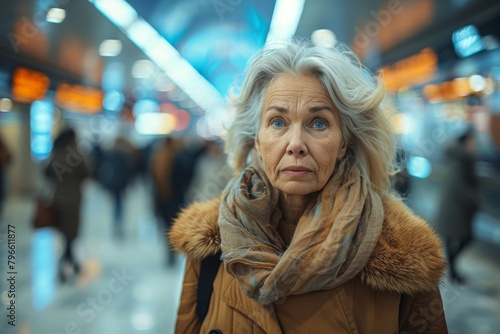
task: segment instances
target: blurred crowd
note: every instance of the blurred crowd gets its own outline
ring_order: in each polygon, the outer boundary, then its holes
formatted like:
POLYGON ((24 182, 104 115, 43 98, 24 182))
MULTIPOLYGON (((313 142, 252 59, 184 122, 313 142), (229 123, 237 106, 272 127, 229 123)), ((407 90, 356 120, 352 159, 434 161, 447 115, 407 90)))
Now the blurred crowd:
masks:
MULTIPOLYGON (((226 160, 221 141, 195 140, 172 136, 159 138, 140 148, 123 136, 119 136, 110 144, 94 142, 90 154, 80 154, 77 132, 70 128, 65 128, 55 138, 52 152, 49 158, 40 165, 43 182, 36 201, 43 201, 54 214, 53 226, 57 228, 64 240, 64 249, 60 258, 58 276, 62 283, 76 278, 80 272, 81 266, 74 254, 73 247, 81 229, 81 213, 83 194, 83 183, 87 180, 91 180, 109 194, 113 204, 113 226, 109 227, 114 238, 119 242, 127 238, 125 226, 126 222, 125 207, 126 200, 134 183, 141 182, 150 190, 152 209, 162 235, 168 230, 172 221, 183 207, 193 201, 208 199, 217 196, 225 186, 231 175, 226 165, 226 160)), ((11 158, 8 148, 0 142, 0 171, 2 175, 2 189, 0 198, 3 203, 5 186, 4 175, 11 158)), ((167 243, 165 258, 165 265, 173 266, 177 258, 167 243)), ((42 213, 36 212, 35 216, 42 213)))
MULTIPOLYGON (((66 241, 60 262, 59 277, 63 282, 80 273, 80 265, 73 254, 73 244, 80 231, 82 196, 82 184, 87 179, 91 179, 106 191, 113 200, 113 220, 112 233, 118 241, 126 238, 125 227, 124 206, 130 185, 136 182, 145 182, 150 190, 152 208, 160 229, 165 233, 170 227, 172 221, 185 206, 194 201, 210 199, 219 195, 231 177, 231 172, 227 165, 222 140, 193 140, 177 136, 161 137, 140 148, 123 136, 118 136, 110 146, 95 142, 89 155, 80 155, 77 136, 74 130, 67 128, 60 132, 54 141, 52 154, 41 166, 44 181, 39 196, 49 203, 56 216, 56 226, 66 241)), ((446 247, 452 279, 456 282, 464 283, 455 268, 457 256, 472 241, 472 222, 480 204, 479 184, 474 171, 474 131, 470 126, 466 131, 450 141, 443 149, 447 169, 441 191, 441 202, 433 224, 441 236, 446 247)), ((398 171, 393 177, 393 188, 406 202, 411 195, 411 177, 407 167, 409 154, 402 146, 397 155, 398 171)), ((6 194, 6 172, 13 157, 9 149, 0 138, 0 214, 6 194)), ((176 256, 167 244, 166 265, 175 265, 176 256)))

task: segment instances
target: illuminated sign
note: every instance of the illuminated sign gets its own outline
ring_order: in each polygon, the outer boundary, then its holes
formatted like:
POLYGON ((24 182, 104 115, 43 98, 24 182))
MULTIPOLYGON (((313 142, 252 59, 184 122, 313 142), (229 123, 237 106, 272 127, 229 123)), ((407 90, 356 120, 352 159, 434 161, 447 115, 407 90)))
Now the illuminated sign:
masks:
POLYGON ((493 85, 491 79, 483 77, 479 75, 473 75, 470 77, 466 77, 456 78, 452 80, 439 83, 425 85, 422 90, 424 97, 430 102, 437 102, 457 100, 474 93, 485 91, 491 89, 493 85))
POLYGON ((14 100, 25 103, 30 103, 36 100, 43 99, 48 90, 50 83, 48 76, 41 72, 36 71, 21 67, 16 69, 13 74, 12 83, 12 96, 14 100))
POLYGON ((52 103, 48 101, 36 101, 32 103, 30 110, 31 145, 31 152, 32 156, 35 161, 41 161, 45 159, 49 156, 52 149, 53 142, 52 139, 52 130, 54 122, 54 107, 52 103))
POLYGON ((77 84, 61 83, 56 90, 56 104, 60 107, 69 111, 88 113, 92 114, 102 112, 103 92, 97 88, 87 87, 77 84))
POLYGON ((426 48, 419 53, 399 61, 392 65, 382 66, 383 76, 382 78, 387 89, 393 91, 406 87, 410 87, 416 84, 424 83, 433 79, 438 68, 438 58, 434 50, 426 48))
POLYGON ((454 32, 452 36, 452 39, 457 55, 461 57, 467 57, 485 49, 480 35, 476 27, 472 25, 468 25, 454 32))

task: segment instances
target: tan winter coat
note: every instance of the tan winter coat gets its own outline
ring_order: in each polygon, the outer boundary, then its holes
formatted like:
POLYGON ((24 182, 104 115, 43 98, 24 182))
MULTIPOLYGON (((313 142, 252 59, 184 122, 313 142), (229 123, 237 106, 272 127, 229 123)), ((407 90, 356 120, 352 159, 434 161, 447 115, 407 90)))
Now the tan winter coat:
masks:
POLYGON ((239 334, 268 333, 272 334, 287 333, 350 333, 369 334, 424 333, 447 334, 447 329, 438 285, 445 265, 440 242, 424 221, 405 210, 401 203, 386 209, 382 234, 378 244, 368 264, 356 278, 334 289, 287 297, 284 301, 266 306, 257 303, 242 292, 235 280, 221 265, 213 284, 213 290, 207 315, 202 325, 196 317, 196 301, 200 260, 219 251, 220 247, 219 229, 217 223, 219 200, 195 203, 185 210, 174 223, 169 235, 171 243, 175 250, 187 254, 187 260, 181 301, 176 326, 176 333, 210 333, 239 334))

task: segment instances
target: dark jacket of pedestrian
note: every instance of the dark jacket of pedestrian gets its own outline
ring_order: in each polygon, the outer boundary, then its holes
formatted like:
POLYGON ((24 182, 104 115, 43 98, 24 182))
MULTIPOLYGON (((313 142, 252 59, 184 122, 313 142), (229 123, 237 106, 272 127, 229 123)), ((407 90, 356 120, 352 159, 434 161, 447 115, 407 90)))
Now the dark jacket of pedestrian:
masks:
POLYGON ((7 193, 6 190, 7 186, 7 182, 6 174, 8 165, 11 163, 12 157, 11 153, 7 146, 4 143, 2 138, 0 136, 0 214, 1 216, 4 201, 7 193))
POLYGON ((443 181, 439 207, 436 222, 436 228, 439 234, 445 239, 452 239, 456 238, 464 240, 472 238, 472 224, 473 218, 479 207, 480 199, 479 183, 475 173, 475 159, 474 154, 466 149, 465 138, 455 140, 448 144, 444 151, 446 162, 446 168, 443 177, 443 181))
POLYGON ((63 133, 54 143, 53 154, 45 172, 52 182, 54 186, 53 204, 57 215, 58 227, 67 239, 71 240, 77 237, 80 224, 80 211, 82 199, 82 185, 84 181, 90 174, 83 156, 78 152, 75 135, 63 133))

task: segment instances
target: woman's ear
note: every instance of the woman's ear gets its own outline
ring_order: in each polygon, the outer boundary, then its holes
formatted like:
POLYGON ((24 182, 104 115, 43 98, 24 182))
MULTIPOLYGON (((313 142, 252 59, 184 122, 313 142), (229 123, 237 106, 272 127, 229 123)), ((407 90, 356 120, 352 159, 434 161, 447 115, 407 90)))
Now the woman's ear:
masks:
POLYGON ((259 156, 261 156, 260 147, 260 143, 258 137, 255 139, 255 143, 254 146, 259 156))
POLYGON ((344 139, 343 141, 342 139, 342 144, 339 150, 338 157, 338 159, 342 159, 345 155, 346 154, 348 145, 347 144, 344 139))

